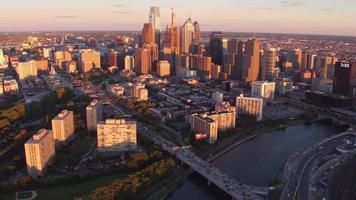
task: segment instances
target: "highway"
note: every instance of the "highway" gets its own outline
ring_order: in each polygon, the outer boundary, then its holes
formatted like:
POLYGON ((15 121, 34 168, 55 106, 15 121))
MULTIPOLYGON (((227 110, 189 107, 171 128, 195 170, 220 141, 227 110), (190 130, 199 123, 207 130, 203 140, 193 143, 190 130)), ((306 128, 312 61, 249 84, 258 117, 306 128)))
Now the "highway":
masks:
POLYGON ((341 134, 327 138, 318 143, 313 145, 300 153, 298 152, 289 158, 285 165, 284 172, 284 178, 285 184, 280 200, 292 200, 296 199, 305 200, 309 199, 308 197, 310 188, 309 188, 312 175, 315 169, 315 162, 320 159, 332 153, 340 143, 342 143, 345 138, 350 135, 355 135, 355 133, 350 132, 346 132, 341 134))

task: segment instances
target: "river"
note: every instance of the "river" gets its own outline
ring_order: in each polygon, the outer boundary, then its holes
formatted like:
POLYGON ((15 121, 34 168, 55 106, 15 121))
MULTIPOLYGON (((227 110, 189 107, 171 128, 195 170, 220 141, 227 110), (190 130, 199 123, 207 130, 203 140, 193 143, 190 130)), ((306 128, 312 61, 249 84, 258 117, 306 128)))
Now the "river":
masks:
MULTIPOLYGON (((225 172, 232 177, 241 181, 244 183, 256 186, 267 186, 270 181, 275 178, 279 171, 283 166, 285 161, 295 152, 300 151, 322 139, 345 130, 345 127, 334 127, 329 120, 326 120, 317 122, 292 126, 261 135, 238 146, 220 157, 211 164, 225 172)), ((208 200, 223 199, 220 195, 213 192, 201 181, 195 176, 191 176, 172 193, 168 196, 167 200, 208 200)))

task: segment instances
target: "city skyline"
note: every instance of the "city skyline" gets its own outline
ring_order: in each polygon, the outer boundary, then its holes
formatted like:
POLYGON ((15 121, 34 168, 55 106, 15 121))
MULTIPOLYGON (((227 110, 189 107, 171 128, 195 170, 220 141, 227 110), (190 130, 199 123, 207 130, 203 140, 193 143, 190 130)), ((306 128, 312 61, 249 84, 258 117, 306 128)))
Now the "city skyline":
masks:
POLYGON ((356 2, 349 0, 342 0, 337 2, 330 0, 316 0, 312 1, 300 0, 279 1, 271 0, 240 1, 226 0, 219 1, 220 10, 216 8, 217 4, 213 2, 199 1, 190 2, 186 0, 180 1, 174 1, 152 0, 143 2, 123 0, 108 0, 102 1, 96 0, 80 1, 73 2, 65 0, 55 6, 50 2, 42 0, 34 0, 30 1, 18 0, 14 1, 4 0, 2 3, 3 11, 0 15, 2 19, 0 25, 2 32, 25 31, 126 31, 137 31, 141 29, 143 22, 148 22, 149 9, 152 5, 160 7, 161 27, 163 31, 170 20, 169 15, 172 6, 175 10, 178 25, 182 25, 185 20, 190 16, 201 23, 202 31, 220 30, 226 32, 263 32, 309 34, 336 35, 343 35, 356 36, 356 22, 352 20, 356 18, 356 13, 352 12, 356 2), (33 13, 41 13, 34 16, 33 13))

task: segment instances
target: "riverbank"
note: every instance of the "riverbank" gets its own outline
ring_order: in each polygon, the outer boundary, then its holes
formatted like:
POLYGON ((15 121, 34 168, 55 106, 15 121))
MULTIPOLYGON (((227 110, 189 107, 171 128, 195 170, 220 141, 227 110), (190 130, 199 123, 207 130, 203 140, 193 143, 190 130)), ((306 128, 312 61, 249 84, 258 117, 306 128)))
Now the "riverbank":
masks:
POLYGON ((240 145, 261 135, 281 129, 296 125, 308 123, 312 123, 321 120, 317 119, 297 118, 293 119, 289 119, 284 121, 273 121, 268 124, 262 124, 256 127, 248 129, 242 130, 244 129, 237 129, 237 131, 241 133, 235 134, 230 137, 220 141, 216 144, 210 149, 204 153, 199 154, 202 158, 209 159, 210 162, 217 159, 232 149, 240 145))

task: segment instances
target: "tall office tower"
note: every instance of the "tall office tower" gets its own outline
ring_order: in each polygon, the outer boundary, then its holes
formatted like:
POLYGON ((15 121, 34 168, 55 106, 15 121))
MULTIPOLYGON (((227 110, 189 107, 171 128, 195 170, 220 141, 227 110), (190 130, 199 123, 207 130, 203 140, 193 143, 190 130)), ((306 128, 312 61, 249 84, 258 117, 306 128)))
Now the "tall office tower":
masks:
POLYGON ((102 152, 110 152, 131 151, 136 150, 137 142, 137 132, 136 121, 132 121, 123 119, 114 120, 116 119, 108 119, 104 122, 98 123, 97 128, 97 134, 98 150, 102 152))
POLYGON ((269 48, 265 49, 263 58, 262 59, 262 75, 261 79, 263 80, 274 81, 275 79, 276 72, 275 72, 277 61, 277 50, 274 48, 269 48))
POLYGON ((153 25, 149 23, 145 23, 142 30, 142 43, 144 44, 148 44, 155 43, 155 37, 154 30, 152 26, 153 25))
POLYGON ((52 118, 52 123, 53 139, 57 142, 64 142, 68 140, 73 135, 75 130, 74 123, 74 116, 73 111, 62 110, 53 120, 52 118))
POLYGON ((167 25, 166 34, 164 38, 164 46, 167 48, 171 49, 172 52, 178 53, 180 49, 180 43, 179 30, 178 28, 175 24, 175 14, 173 10, 172 8, 171 15, 171 23, 169 27, 167 25))
MULTIPOLYGON (((157 44, 153 43, 149 43, 151 44, 144 44, 142 48, 144 49, 148 49, 149 53, 150 53, 150 57, 151 63, 152 63, 158 60, 159 56, 159 50, 157 44)), ((152 71, 152 69, 149 70, 152 71)))
POLYGON ((32 60, 31 61, 25 62, 21 62, 19 63, 17 68, 16 69, 18 76, 20 80, 23 80, 30 77, 36 77, 37 75, 37 70, 36 61, 32 60))
POLYGON ((24 144, 25 154, 26 159, 27 171, 30 176, 43 176, 44 174, 45 169, 48 164, 54 156, 55 154, 55 145, 54 143, 52 131, 43 129, 41 129, 30 139, 24 144))
POLYGON ((159 49, 160 49, 161 39, 161 28, 160 15, 160 11, 159 7, 152 7, 150 8, 149 19, 149 23, 153 25, 152 26, 154 33, 155 43, 157 44, 159 49))
POLYGON ((2 49, 0 49, 0 68, 2 68, 3 69, 8 67, 8 65, 5 59, 5 57, 3 53, 2 49))
POLYGON ((90 71, 94 68, 96 69, 100 69, 101 67, 101 63, 100 52, 95 51, 90 49, 80 50, 79 64, 80 68, 83 73, 86 73, 90 71))
POLYGON ((110 51, 108 55, 108 61, 109 67, 113 66, 118 67, 118 52, 114 51, 110 51))
POLYGON ((302 62, 302 50, 298 49, 294 49, 291 53, 290 58, 293 64, 293 68, 297 69, 301 68, 302 62))
POLYGON ((326 57, 322 57, 321 60, 320 76, 322 79, 326 79, 328 74, 328 70, 330 65, 333 65, 333 61, 332 57, 328 56, 324 56, 326 57))
POLYGON ((238 52, 238 46, 239 40, 235 38, 231 38, 233 39, 228 40, 227 45, 227 53, 230 54, 235 54, 235 56, 238 52))
POLYGON ((259 40, 255 39, 251 39, 246 42, 245 51, 243 58, 242 77, 242 81, 246 84, 257 80, 258 79, 260 63, 260 45, 261 47, 259 40))
POLYGON ((87 129, 88 131, 92 131, 96 130, 97 126, 97 123, 101 121, 103 116, 102 115, 102 106, 101 102, 100 102, 96 99, 95 98, 86 108, 86 113, 87 129))
POLYGON ((219 78, 219 76, 222 70, 221 69, 221 65, 213 64, 212 63, 211 70, 211 79, 216 80, 220 79, 219 78))
POLYGON ((194 45, 194 38, 195 34, 194 30, 194 26, 191 19, 189 17, 180 29, 180 43, 181 41, 180 48, 181 48, 180 52, 184 54, 189 54, 190 52, 190 47, 193 43, 194 45))
POLYGON ((134 70, 135 62, 134 56, 131 56, 127 55, 126 57, 125 55, 124 62, 124 69, 127 70, 134 70))
POLYGON ((204 134, 208 135, 209 139, 209 143, 211 143, 211 144, 216 142, 218 133, 218 122, 206 116, 198 114, 193 114, 191 117, 191 130, 192 130, 196 133, 200 134, 204 134))
POLYGON ((301 69, 307 69, 308 67, 308 53, 304 52, 302 52, 301 67, 301 69))
POLYGON ((263 100, 262 98, 248 97, 244 97, 242 93, 240 96, 236 97, 236 110, 237 116, 246 115, 251 116, 255 116, 257 121, 261 121, 263 117, 263 100))
POLYGON ((243 63, 244 53, 245 43, 243 41, 239 41, 238 43, 238 47, 235 61, 235 69, 233 71, 233 77, 237 77, 233 79, 235 79, 239 81, 243 81, 243 63))
POLYGON ((318 57, 314 54, 310 53, 308 55, 308 65, 309 69, 314 69, 315 67, 316 57, 318 57))
POLYGON ((151 58, 151 54, 149 50, 150 49, 144 48, 142 49, 137 49, 135 52, 135 58, 134 56, 135 64, 135 71, 140 74, 149 74, 151 73, 152 63, 151 58))
POLYGON ((265 103, 269 102, 273 102, 275 94, 275 90, 276 86, 275 82, 271 82, 257 81, 251 83, 251 96, 254 97, 263 98, 265 103))
POLYGON ((356 95, 356 63, 355 61, 351 62, 341 61, 340 62, 336 62, 335 66, 334 81, 333 94, 341 95, 351 97, 355 97, 356 95))
POLYGON ((223 41, 223 36, 222 32, 212 32, 210 35, 210 45, 209 43, 210 54, 212 58, 212 62, 215 64, 223 66, 224 64, 224 52, 223 41))
POLYGON ((170 76, 170 65, 168 61, 164 60, 160 60, 157 64, 157 76, 162 77, 166 77, 170 76))
POLYGON ((194 29, 194 44, 199 44, 201 36, 200 24, 196 21, 193 23, 194 29))

